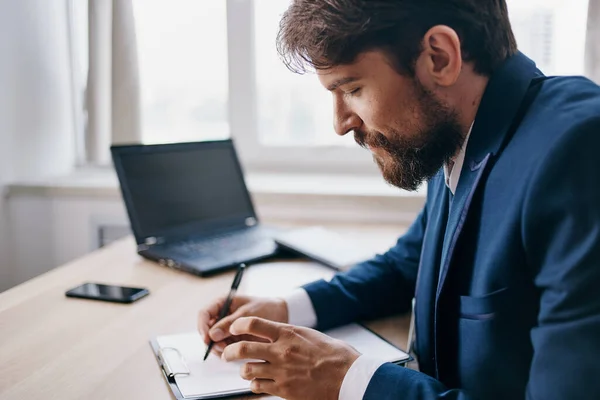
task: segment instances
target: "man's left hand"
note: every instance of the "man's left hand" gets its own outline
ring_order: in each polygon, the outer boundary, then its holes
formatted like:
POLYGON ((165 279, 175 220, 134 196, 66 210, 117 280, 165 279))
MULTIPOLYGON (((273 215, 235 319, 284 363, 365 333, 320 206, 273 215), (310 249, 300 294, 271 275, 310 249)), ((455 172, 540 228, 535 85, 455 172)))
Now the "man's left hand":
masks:
POLYGON ((292 400, 301 399, 337 400, 344 377, 351 366, 361 354, 344 342, 330 337, 315 330, 270 321, 255 317, 237 319, 230 327, 231 334, 236 336, 249 335, 266 339, 268 343, 243 341, 232 344, 225 348, 222 357, 225 361, 243 360, 263 360, 258 362, 248 362, 241 367, 241 378, 251 381, 251 390, 255 393, 264 393, 292 400))

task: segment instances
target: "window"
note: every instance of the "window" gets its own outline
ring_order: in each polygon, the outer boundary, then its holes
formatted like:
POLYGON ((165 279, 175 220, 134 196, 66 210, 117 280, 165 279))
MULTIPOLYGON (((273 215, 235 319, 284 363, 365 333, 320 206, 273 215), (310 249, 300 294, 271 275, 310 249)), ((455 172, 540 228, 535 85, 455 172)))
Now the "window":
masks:
POLYGON ((217 139, 230 136, 227 112, 228 84, 226 22, 226 1, 171 0, 133 0, 139 56, 142 109, 142 135, 144 143, 150 143, 217 139))
POLYGON ((255 4, 254 15, 256 59, 256 72, 258 111, 259 140, 261 144, 268 145, 290 146, 355 145, 351 137, 347 136, 341 139, 334 134, 333 125, 333 108, 331 96, 320 84, 315 74, 300 75, 291 73, 279 59, 275 46, 275 41, 281 16, 291 2, 284 0, 274 2, 257 0, 255 4))
MULTIPOLYGON (((329 160, 328 169, 377 172, 371 167, 371 159, 364 153, 357 152, 351 134, 339 139, 334 133, 332 126, 332 103, 330 95, 320 85, 316 77, 310 74, 299 76, 288 71, 278 57, 275 47, 275 39, 280 18, 291 0, 270 1, 266 0, 254 0, 254 36, 256 75, 257 119, 258 131, 245 141, 245 146, 254 148, 254 161, 261 160, 268 169, 269 161, 278 166, 289 165, 293 168, 300 168, 309 159, 324 169, 323 160, 329 160)), ((507 0, 510 17, 520 50, 534 60, 542 71, 549 75, 583 74, 588 0, 507 0)))
POLYGON ((584 71, 584 59, 586 35, 588 0, 507 0, 511 22, 520 50, 534 60, 540 69, 547 75, 582 75, 584 71))
MULTIPOLYGON (((254 74, 242 82, 237 91, 232 89, 232 96, 239 91, 252 93, 254 117, 247 120, 245 134, 235 138, 242 143, 240 149, 248 166, 253 169, 272 170, 276 168, 293 171, 328 172, 378 173, 370 153, 358 147, 351 134, 340 138, 333 129, 333 103, 331 94, 323 88, 314 73, 299 75, 288 70, 279 58, 275 44, 280 18, 291 2, 290 0, 260 0, 248 1, 244 11, 240 5, 243 1, 230 1, 231 14, 238 11, 240 15, 244 12, 250 19, 245 26, 246 30, 242 33, 242 29, 230 29, 231 35, 243 35, 249 48, 253 49, 247 60, 253 67, 254 74)), ((237 41, 243 39, 236 36, 237 41)))
MULTIPOLYGON (((290 0, 225 0, 209 1, 187 0, 132 0, 136 22, 142 94, 143 141, 147 143, 186 141, 233 137, 245 167, 252 170, 286 170, 290 171, 378 173, 369 153, 355 145, 351 135, 341 138, 334 134, 331 95, 322 87, 314 74, 298 75, 288 71, 279 58, 275 46, 276 35, 281 15, 290 4, 290 0)), ((507 0, 510 16, 520 49, 536 61, 541 70, 548 75, 565 74, 583 74, 588 0, 507 0)))
POLYGON ((133 0, 137 34, 142 97, 143 139, 144 143, 154 143, 216 139, 233 136, 246 168, 254 170, 331 171, 348 170, 343 161, 349 157, 353 160, 350 170, 377 172, 369 154, 356 146, 351 136, 340 138, 334 133, 331 95, 321 87, 315 75, 302 76, 291 73, 278 58, 274 42, 280 17, 289 4, 290 0, 237 0, 202 2, 195 0, 133 0))
POLYGON ((68 18, 68 36, 69 54, 71 58, 71 82, 73 101, 74 132, 76 132, 75 143, 75 152, 76 156, 75 165, 79 166, 83 166, 87 164, 87 160, 85 147, 85 125, 86 111, 84 105, 84 101, 88 71, 88 32, 89 28, 88 21, 88 2, 84 1, 70 1, 67 8, 68 18))

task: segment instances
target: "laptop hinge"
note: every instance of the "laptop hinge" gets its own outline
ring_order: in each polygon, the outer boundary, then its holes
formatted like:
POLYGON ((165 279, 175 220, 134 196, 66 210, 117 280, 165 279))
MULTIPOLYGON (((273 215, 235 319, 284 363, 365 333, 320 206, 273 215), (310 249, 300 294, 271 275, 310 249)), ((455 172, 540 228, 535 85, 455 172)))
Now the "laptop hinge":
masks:
POLYGON ((139 252, 140 251, 147 250, 153 246, 156 245, 161 244, 165 242, 164 238, 160 237, 149 237, 144 239, 144 243, 138 244, 137 248, 139 252))

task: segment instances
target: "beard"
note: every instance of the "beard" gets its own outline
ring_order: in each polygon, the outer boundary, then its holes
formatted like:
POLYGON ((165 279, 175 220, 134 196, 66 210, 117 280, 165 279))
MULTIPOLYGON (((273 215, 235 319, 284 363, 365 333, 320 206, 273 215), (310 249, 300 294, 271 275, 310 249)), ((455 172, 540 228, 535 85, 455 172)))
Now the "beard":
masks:
POLYGON ((374 149, 379 148, 385 150, 388 157, 373 155, 374 160, 379 167, 386 182, 396 187, 410 191, 416 191, 424 181, 431 179, 437 172, 456 155, 464 143, 466 136, 458 120, 458 114, 436 98, 434 94, 415 79, 415 91, 419 108, 422 114, 422 126, 414 132, 407 134, 403 134, 395 130, 390 130, 387 136, 379 132, 368 133, 360 130, 354 130, 354 139, 361 147, 374 149))

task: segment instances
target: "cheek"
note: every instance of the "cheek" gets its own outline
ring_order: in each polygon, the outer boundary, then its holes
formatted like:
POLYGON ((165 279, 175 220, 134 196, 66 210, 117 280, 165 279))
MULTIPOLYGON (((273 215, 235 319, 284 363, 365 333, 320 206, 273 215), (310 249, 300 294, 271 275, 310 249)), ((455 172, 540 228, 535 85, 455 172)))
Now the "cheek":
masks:
POLYGON ((373 123, 380 132, 384 133, 397 132, 397 134, 411 136, 421 130, 423 116, 421 114, 418 107, 411 103, 391 102, 387 104, 381 104, 377 107, 374 107, 372 113, 373 123))
POLYGON ((356 109, 358 114, 366 127, 368 131, 375 131, 383 133, 389 130, 392 115, 390 108, 380 101, 372 98, 373 99, 365 99, 360 101, 360 105, 356 109))

